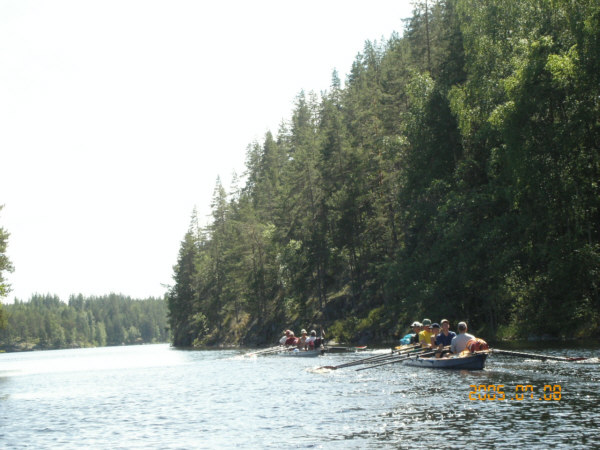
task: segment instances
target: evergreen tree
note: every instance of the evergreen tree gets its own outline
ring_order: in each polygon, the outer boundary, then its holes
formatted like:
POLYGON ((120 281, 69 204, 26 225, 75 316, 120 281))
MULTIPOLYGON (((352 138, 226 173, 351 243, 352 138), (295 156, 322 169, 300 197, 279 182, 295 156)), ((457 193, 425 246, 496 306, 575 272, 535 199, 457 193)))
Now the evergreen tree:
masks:
MULTIPOLYGON (((7 272, 12 272, 13 268, 11 263, 6 254, 9 234, 4 228, 0 227, 0 299, 5 297, 10 291, 10 287, 5 280, 4 275, 7 272)), ((0 329, 4 326, 6 322, 1 303, 0 304, 0 329)), ((0 205, 0 212, 3 208, 3 205, 0 205)))
POLYGON ((169 322, 174 345, 179 346, 190 346, 195 338, 191 324, 192 317, 198 310, 197 283, 197 270, 196 266, 199 255, 199 243, 197 239, 196 231, 190 227, 181 244, 177 265, 174 268, 174 278, 175 284, 170 290, 168 294, 169 316, 169 322))

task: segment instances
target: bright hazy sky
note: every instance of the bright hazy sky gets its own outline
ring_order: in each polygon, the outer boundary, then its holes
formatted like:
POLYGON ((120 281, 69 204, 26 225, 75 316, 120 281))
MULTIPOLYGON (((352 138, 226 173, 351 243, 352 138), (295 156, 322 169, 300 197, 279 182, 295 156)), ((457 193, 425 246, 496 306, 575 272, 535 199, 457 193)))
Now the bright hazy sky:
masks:
POLYGON ((13 290, 4 301, 27 300, 34 293, 54 293, 66 302, 70 294, 103 295, 115 292, 138 298, 163 295, 172 280, 173 268, 194 207, 207 224, 212 194, 218 175, 227 189, 233 172, 243 175, 246 147, 270 130, 276 135, 280 123, 290 119, 295 97, 302 90, 320 92, 329 88, 333 69, 337 69, 342 82, 367 40, 380 42, 403 29, 402 19, 412 15, 410 0, 275 0, 271 1, 131 0, 1 0, 0 5, 0 206, 0 226, 10 233, 8 255, 16 270, 7 276, 13 290))

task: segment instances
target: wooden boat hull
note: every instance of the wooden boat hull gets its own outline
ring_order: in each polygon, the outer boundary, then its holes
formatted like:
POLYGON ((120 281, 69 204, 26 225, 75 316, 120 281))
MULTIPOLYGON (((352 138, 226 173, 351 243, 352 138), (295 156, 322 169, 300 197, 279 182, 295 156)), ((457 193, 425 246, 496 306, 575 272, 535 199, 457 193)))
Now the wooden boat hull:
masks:
POLYGON ((484 368, 488 353, 478 353, 473 355, 463 357, 447 358, 424 357, 419 359, 419 357, 407 359, 403 364, 409 366, 427 368, 445 369, 466 370, 481 370, 484 368))

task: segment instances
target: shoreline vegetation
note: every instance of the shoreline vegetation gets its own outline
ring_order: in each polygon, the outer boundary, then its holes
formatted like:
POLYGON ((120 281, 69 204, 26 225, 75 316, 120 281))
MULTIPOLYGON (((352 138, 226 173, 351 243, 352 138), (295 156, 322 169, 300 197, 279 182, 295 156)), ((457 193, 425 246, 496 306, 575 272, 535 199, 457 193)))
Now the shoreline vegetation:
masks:
POLYGON ((326 330, 328 338, 360 344, 389 341, 406 331, 410 323, 423 317, 467 322, 472 333, 494 342, 539 335, 557 338, 597 338, 600 334, 600 95, 600 6, 597 1, 528 1, 433 0, 417 3, 401 37, 395 33, 385 42, 367 42, 353 63, 343 86, 335 71, 329 90, 319 94, 299 92, 291 116, 277 132, 247 146, 246 172, 227 191, 217 178, 208 226, 200 226, 195 210, 181 245, 168 298, 172 344, 183 347, 229 344, 266 345, 276 341, 284 328, 326 330))
POLYGON ((118 294, 110 294, 105 296, 97 297, 71 296, 67 304, 54 295, 35 295, 27 302, 15 300, 13 304, 4 304, 2 311, 7 325, 0 330, 0 351, 26 351, 54 349, 82 348, 169 342, 166 300, 151 298, 138 300, 118 294))

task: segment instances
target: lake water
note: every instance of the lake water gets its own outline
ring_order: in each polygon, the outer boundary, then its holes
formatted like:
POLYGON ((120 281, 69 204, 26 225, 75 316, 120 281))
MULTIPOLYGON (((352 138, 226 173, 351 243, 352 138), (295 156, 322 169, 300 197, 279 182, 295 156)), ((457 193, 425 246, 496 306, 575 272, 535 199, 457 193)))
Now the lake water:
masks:
POLYGON ((163 448, 167 449, 212 448, 447 448, 544 448, 548 447, 587 448, 600 446, 600 375, 597 349, 545 350, 547 354, 595 358, 585 362, 545 362, 492 354, 484 371, 437 371, 392 364, 357 372, 354 366, 333 371, 315 371, 316 366, 340 364, 375 354, 365 353, 322 356, 315 358, 295 358, 276 356, 242 357, 242 351, 188 351, 171 349, 167 344, 22 353, 0 354, 0 448, 163 448), (469 400, 470 385, 504 385, 507 400, 469 400), (542 400, 544 385, 560 386, 560 399, 542 400), (532 399, 529 390, 521 401, 514 400, 516 385, 531 385, 535 391, 532 399))

